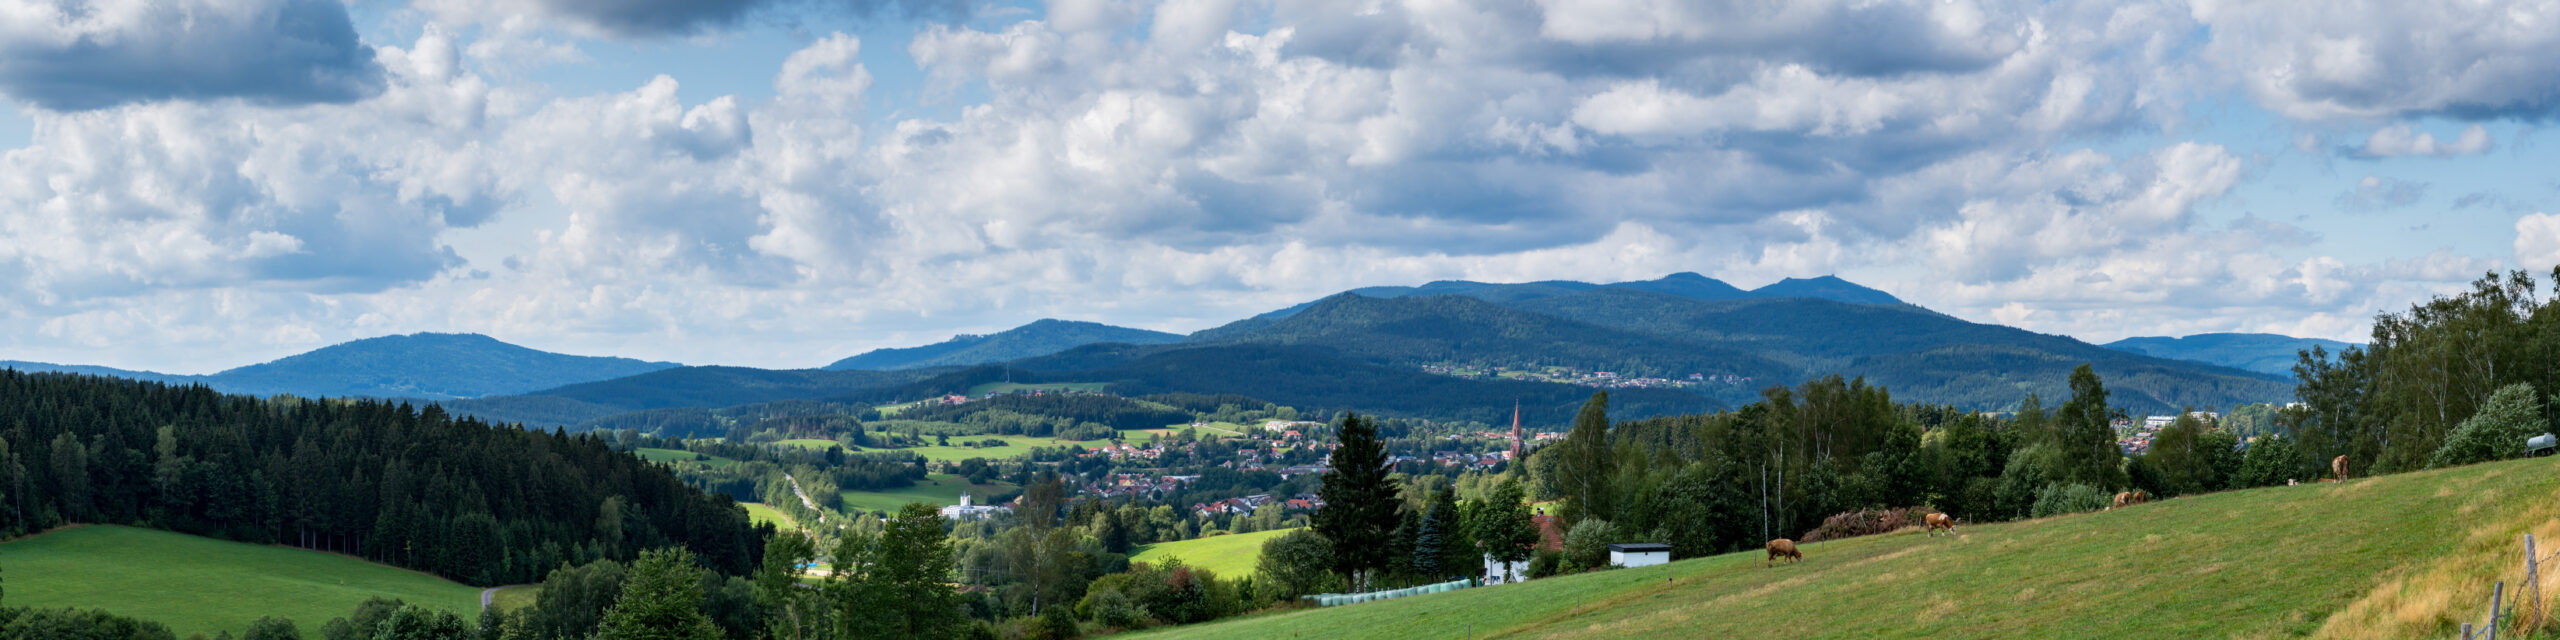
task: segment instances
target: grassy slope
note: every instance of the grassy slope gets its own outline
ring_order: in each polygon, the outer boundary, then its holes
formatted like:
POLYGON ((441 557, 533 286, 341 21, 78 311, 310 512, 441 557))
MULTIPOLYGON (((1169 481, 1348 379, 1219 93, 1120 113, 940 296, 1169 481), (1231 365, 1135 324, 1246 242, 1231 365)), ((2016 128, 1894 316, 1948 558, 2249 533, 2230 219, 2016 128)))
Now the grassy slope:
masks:
MULTIPOLYGON (((2122 510, 1963 528, 1954 539, 1908 532, 1807 545, 1803 564, 1764 570, 1758 551, 1331 609, 1291 611, 1155 632, 1160 637, 1203 638, 1334 637, 1355 638, 1555 637, 2146 638, 2315 636, 2381 638, 2451 635, 2460 620, 2485 618, 2492 581, 2520 579, 2519 535, 2529 530, 2545 541, 2560 533, 2560 460, 2533 459, 2319 485, 2282 487, 2181 498, 2122 510)), ((2546 593, 2560 582, 2546 569, 2546 593)))
POLYGON ((954 474, 933 473, 922 483, 909 487, 887 491, 842 491, 841 495, 848 510, 875 510, 895 513, 907 503, 920 502, 943 506, 958 504, 960 494, 965 490, 974 497, 982 498, 999 493, 1018 491, 1019 486, 1001 481, 983 485, 968 484, 966 479, 954 474))
POLYGON ((1290 529, 1235 534, 1141 546, 1137 548, 1131 558, 1133 562, 1161 562, 1170 557, 1179 557, 1185 565, 1207 569, 1224 578, 1242 578, 1255 573, 1263 542, 1287 533, 1290 529))
POLYGON ((752 522, 759 523, 772 522, 779 530, 790 530, 798 527, 791 517, 769 505, 758 502, 739 503, 747 512, 752 522))
POLYGON ((195 634, 238 633, 259 616, 287 617, 312 638, 328 619, 347 615, 367 597, 382 596, 448 609, 476 621, 481 590, 420 573, 317 552, 223 541, 153 530, 113 526, 88 526, 54 531, 0 545, 0 565, 5 567, 7 606, 101 608, 119 614, 163 622, 180 638, 195 634))

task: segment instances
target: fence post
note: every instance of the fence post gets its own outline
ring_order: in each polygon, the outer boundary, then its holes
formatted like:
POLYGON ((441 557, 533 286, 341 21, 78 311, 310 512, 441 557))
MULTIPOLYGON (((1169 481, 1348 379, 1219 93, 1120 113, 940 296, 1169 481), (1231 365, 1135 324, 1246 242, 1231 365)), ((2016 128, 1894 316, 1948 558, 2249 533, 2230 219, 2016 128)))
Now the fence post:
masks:
POLYGON ((2538 577, 2538 559, 2534 535, 2528 532, 2522 535, 2525 548, 2525 604, 2526 609, 2525 628, 2528 633, 2539 630, 2544 624, 2544 613, 2538 577))
POLYGON ((2500 581, 2495 584, 2493 591, 2493 597, 2492 610, 2487 627, 2485 636, 2487 640, 2496 640, 2500 616, 2502 612, 2504 585, 2504 581, 2500 581))
POLYGON ((2472 640, 2472 635, 2473 627, 2472 623, 2464 622, 2461 626, 2461 637, 2465 640, 2472 640))

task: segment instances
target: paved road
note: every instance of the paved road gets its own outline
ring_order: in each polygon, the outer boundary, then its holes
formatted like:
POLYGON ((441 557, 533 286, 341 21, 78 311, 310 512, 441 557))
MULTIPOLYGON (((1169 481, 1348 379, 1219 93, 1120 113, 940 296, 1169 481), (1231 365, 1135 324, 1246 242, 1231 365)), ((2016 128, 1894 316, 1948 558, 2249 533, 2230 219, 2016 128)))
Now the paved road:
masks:
POLYGON ((789 482, 795 494, 805 505, 810 510, 817 515, 820 524, 826 524, 826 515, 807 495, 796 481, 790 474, 785 473, 786 481, 789 482))

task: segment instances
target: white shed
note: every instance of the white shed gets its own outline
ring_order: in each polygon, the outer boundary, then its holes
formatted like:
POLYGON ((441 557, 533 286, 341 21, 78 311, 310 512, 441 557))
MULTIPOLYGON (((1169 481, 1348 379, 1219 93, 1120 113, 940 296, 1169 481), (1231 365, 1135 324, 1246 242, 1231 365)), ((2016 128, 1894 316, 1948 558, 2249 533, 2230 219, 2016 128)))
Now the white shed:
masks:
POLYGON ((1622 567, 1638 567, 1664 564, 1668 563, 1672 546, 1659 543, 1618 543, 1609 545, 1610 564, 1622 567))

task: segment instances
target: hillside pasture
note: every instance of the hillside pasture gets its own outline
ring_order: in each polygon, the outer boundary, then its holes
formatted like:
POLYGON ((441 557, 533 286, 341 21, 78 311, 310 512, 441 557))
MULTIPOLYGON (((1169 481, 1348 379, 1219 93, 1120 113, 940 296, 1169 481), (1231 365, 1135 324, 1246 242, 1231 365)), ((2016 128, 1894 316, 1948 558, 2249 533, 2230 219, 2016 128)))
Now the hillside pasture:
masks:
POLYGON ((790 530, 798 528, 796 522, 788 515, 767 504, 756 502, 745 502, 740 504, 747 512, 751 520, 756 523, 771 523, 781 530, 790 530))
POLYGON ((818 451, 824 451, 831 448, 843 446, 838 442, 833 440, 814 438, 776 440, 775 445, 794 447, 818 451))
POLYGON ((1233 579, 1250 576, 1257 571, 1262 545, 1269 540, 1284 535, 1294 528, 1238 534, 1231 534, 1141 546, 1133 549, 1132 562, 1161 563, 1170 558, 1178 558, 1187 566, 1210 570, 1222 578, 1233 579))
POLYGON ((345 616, 367 598, 381 596, 450 611, 476 621, 480 589, 409 570, 375 564, 344 556, 278 546, 255 545, 131 527, 98 525, 65 528, 0 544, 0 567, 5 569, 6 605, 13 607, 88 607, 162 623, 178 636, 238 634, 260 616, 290 618, 307 637, 318 638, 320 627, 332 618, 345 616))
POLYGON ((848 511, 878 511, 894 513, 908 503, 921 502, 938 506, 958 505, 960 494, 965 491, 980 500, 993 495, 1015 493, 1021 488, 1011 482, 997 481, 986 484, 970 484, 964 477, 947 473, 932 473, 924 481, 909 487, 885 491, 842 491, 840 495, 848 511))
POLYGON ((2493 581, 2521 579, 2520 534, 2560 535, 2560 466, 2548 459, 2531 459, 2314 485, 2278 487, 2178 498, 2110 511, 1959 528, 1957 537, 1930 537, 1911 531, 1803 545, 1804 562, 1764 569, 1762 551, 1753 550, 1636 569, 1613 570, 1326 609, 1294 610, 1146 633, 1137 637, 1202 639, 1290 637, 1365 638, 2158 638, 2314 636, 2344 638, 2452 637, 2460 621, 2485 619, 2493 581))

